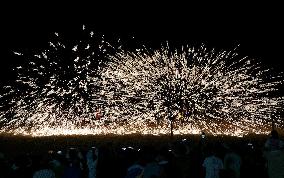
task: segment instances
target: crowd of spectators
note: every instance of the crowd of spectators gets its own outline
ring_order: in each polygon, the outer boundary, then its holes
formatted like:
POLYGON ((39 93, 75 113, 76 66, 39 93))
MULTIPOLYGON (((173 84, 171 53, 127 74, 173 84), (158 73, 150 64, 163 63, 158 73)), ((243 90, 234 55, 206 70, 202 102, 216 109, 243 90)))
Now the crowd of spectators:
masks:
POLYGON ((17 155, 13 157, 9 157, 3 150, 0 154, 0 177, 3 178, 204 178, 243 178, 247 177, 270 178, 284 178, 284 143, 279 137, 277 131, 273 130, 268 138, 263 142, 252 139, 226 140, 216 140, 207 138, 204 133, 198 140, 192 140, 188 138, 182 138, 173 140, 160 145, 150 144, 135 144, 131 145, 122 143, 114 145, 111 141, 102 144, 96 143, 83 147, 70 147, 60 150, 43 150, 37 154, 23 153, 17 155))

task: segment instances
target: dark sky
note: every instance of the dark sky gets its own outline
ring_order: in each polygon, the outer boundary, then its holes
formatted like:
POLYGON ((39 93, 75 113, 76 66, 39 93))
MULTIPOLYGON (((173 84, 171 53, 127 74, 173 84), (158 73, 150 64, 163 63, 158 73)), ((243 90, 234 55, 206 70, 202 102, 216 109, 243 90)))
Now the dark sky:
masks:
POLYGON ((1 25, 1 53, 0 60, 1 80, 7 78, 7 70, 18 61, 12 54, 12 50, 25 49, 34 49, 43 46, 47 44, 52 34, 56 31, 68 35, 74 35, 85 23, 87 28, 110 36, 117 36, 123 38, 132 36, 151 45, 156 45, 163 41, 169 40, 174 44, 197 44, 204 43, 210 47, 222 49, 231 49, 240 44, 240 54, 261 59, 265 64, 280 70, 284 71, 282 63, 283 57, 283 34, 284 30, 281 23, 283 20, 280 13, 276 12, 271 13, 263 12, 254 13, 240 16, 241 10, 237 13, 229 16, 226 12, 216 15, 211 14, 200 16, 201 12, 187 13, 192 9, 188 9, 182 13, 168 10, 161 12, 154 13, 155 9, 150 12, 146 9, 136 12, 136 9, 126 9, 113 11, 107 8, 99 11, 99 7, 93 9, 89 8, 87 14, 83 10, 79 11, 60 8, 55 11, 51 9, 44 9, 22 8, 19 7, 1 15, 2 20, 1 25))

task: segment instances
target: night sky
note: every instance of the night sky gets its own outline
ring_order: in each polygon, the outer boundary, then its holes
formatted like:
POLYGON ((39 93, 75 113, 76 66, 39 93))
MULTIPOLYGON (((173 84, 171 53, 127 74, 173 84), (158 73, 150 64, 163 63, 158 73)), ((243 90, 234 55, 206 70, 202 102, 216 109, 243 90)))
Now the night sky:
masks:
POLYGON ((136 12, 136 8, 127 11, 121 10, 112 11, 109 9, 102 9, 98 12, 99 7, 93 9, 89 8, 87 14, 81 8, 81 11, 60 9, 55 12, 51 9, 44 9, 38 8, 35 10, 31 7, 28 9, 19 7, 15 9, 13 8, 8 13, 2 14, 3 19, 1 26, 1 58, 0 62, 1 78, 1 82, 9 79, 9 72, 12 66, 19 64, 19 59, 14 55, 12 51, 20 51, 24 49, 31 50, 39 48, 45 48, 54 32, 58 32, 66 38, 76 38, 76 34, 82 29, 82 25, 85 24, 87 28, 111 38, 120 38, 126 42, 133 36, 139 41, 151 47, 156 47, 168 40, 171 46, 179 46, 189 44, 194 44, 198 45, 203 43, 209 47, 228 50, 240 45, 239 50, 239 54, 261 60, 266 65, 280 71, 284 71, 282 63, 283 57, 283 28, 281 24, 281 15, 277 12, 270 14, 259 12, 241 16, 237 14, 230 16, 225 12, 218 15, 206 14, 202 16, 197 12, 189 13, 190 10, 179 13, 168 11, 154 13, 155 9, 151 9, 151 14, 147 9, 136 12))

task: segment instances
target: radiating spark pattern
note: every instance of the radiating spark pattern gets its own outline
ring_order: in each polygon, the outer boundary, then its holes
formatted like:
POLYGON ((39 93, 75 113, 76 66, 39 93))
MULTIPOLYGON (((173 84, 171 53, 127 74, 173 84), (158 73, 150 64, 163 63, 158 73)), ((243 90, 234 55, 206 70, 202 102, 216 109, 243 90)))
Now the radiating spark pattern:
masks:
MULTIPOLYGON (((172 50, 167 46, 157 50, 148 51, 146 47, 131 51, 125 49, 112 47, 104 39, 95 37, 94 32, 91 32, 80 41, 64 43, 56 32, 54 42, 49 42, 49 48, 30 56, 27 64, 16 68, 18 75, 15 85, 4 87, 1 97, 0 131, 34 136, 51 135, 65 135, 76 134, 80 135, 93 134, 168 134, 170 130, 170 122, 173 122, 174 134, 197 134, 204 131, 214 134, 241 135, 251 132, 256 133, 264 133, 269 131, 272 120, 278 126, 283 126, 281 115, 284 97, 275 94, 283 81, 283 74, 272 74, 271 70, 267 70, 254 60, 238 55, 237 50, 229 51, 221 51, 209 50, 204 46, 196 48, 185 47, 180 50, 172 50)), ((22 53, 15 52, 15 54, 25 57, 22 53)), ((84 25, 83 32, 87 31, 84 25)))
POLYGON ((134 52, 129 52, 122 50, 115 55, 110 57, 111 61, 102 73, 102 77, 105 82, 106 98, 118 98, 118 100, 112 100, 120 114, 129 121, 136 122, 139 117, 143 122, 152 121, 157 121, 158 125, 172 119, 175 124, 176 133, 196 130, 206 130, 214 134, 219 133, 228 133, 232 132, 236 135, 240 132, 262 132, 269 130, 272 120, 277 124, 283 124, 279 114, 282 110, 283 98, 272 94, 283 82, 282 75, 275 75, 268 80, 267 75, 271 75, 269 70, 261 70, 260 65, 253 60, 246 57, 241 57, 234 51, 227 52, 225 51, 217 52, 213 50, 208 50, 203 46, 196 49, 187 47, 180 52, 176 51, 170 52, 169 47, 164 48, 151 52, 141 49, 134 52))
MULTIPOLYGON (((104 43, 102 39, 92 40, 93 32, 83 36, 84 41, 65 44, 62 43, 58 33, 55 33, 55 42, 49 42, 49 48, 33 55, 29 55, 28 63, 16 68, 18 76, 15 85, 5 87, 6 93, 1 98, 5 105, 9 105, 8 109, 1 114, 1 123, 6 130, 20 129, 28 133, 37 132, 45 128, 59 128, 59 127, 72 129, 81 127, 85 124, 92 123, 94 117, 98 106, 100 105, 97 99, 100 88, 99 79, 103 58, 103 47, 104 43)), ((21 53, 15 52, 16 55, 24 55, 21 53)))

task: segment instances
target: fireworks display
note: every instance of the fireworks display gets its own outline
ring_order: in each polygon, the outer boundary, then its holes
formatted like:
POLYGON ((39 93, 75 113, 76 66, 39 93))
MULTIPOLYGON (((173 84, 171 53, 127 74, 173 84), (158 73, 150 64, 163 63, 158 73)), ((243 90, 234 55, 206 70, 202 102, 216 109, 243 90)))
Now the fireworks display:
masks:
MULTIPOLYGON (((273 122, 278 126, 283 126, 281 115, 284 97, 276 93, 283 81, 283 74, 275 74, 255 60, 241 56, 237 53, 237 49, 230 51, 217 51, 213 49, 207 49, 205 45, 198 47, 184 47, 180 49, 172 49, 167 45, 155 50, 151 50, 146 47, 142 47, 135 50, 126 50, 123 46, 113 47, 102 38, 97 37, 93 32, 87 32, 84 25, 82 39, 66 43, 56 32, 53 40, 46 49, 28 56, 28 62, 16 68, 17 80, 13 85, 2 87, 1 99, 0 128, 2 132, 39 136, 43 135, 96 134, 169 134, 172 121, 174 134, 197 134, 203 131, 214 134, 243 135, 250 132, 261 133, 269 131, 273 122)), ((27 57, 19 51, 14 53, 20 57, 27 57)))

